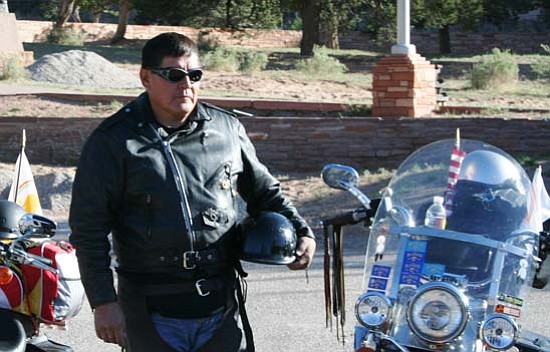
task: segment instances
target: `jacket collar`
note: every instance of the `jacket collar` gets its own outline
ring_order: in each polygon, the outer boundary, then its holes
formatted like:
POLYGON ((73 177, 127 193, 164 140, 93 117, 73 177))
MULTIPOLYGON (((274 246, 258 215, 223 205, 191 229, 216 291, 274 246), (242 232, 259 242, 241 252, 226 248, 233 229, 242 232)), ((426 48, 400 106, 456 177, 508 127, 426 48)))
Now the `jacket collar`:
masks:
MULTIPOLYGON (((156 122, 149 98, 148 94, 145 92, 138 96, 130 106, 130 109, 134 111, 132 117, 135 123, 136 128, 146 137, 153 141, 158 138, 166 138, 166 133, 156 122)), ((199 101, 191 115, 190 115, 188 123, 196 126, 197 121, 210 121, 211 117, 206 111, 205 106, 199 101)))
MULTIPOLYGON (((135 118, 137 123, 142 122, 142 123, 151 122, 155 121, 153 110, 152 110, 148 94, 145 92, 140 94, 136 100, 135 100, 132 108, 136 111, 135 118)), ((199 121, 203 120, 207 121, 211 120, 211 118, 206 111, 204 105, 199 101, 195 107, 189 118, 189 121, 199 121)))

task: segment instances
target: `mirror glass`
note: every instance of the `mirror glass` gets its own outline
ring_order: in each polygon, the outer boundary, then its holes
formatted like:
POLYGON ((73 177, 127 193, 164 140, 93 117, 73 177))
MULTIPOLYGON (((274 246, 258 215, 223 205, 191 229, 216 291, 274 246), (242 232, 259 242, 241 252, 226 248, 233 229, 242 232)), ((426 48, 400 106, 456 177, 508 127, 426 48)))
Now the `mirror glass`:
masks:
POLYGON ((29 234, 33 237, 50 237, 54 236, 57 228, 56 222, 46 217, 36 214, 28 213, 23 215, 19 221, 19 227, 22 234, 25 235, 29 234))
POLYGON ((333 188, 341 189, 346 190, 351 186, 357 186, 359 179, 359 175, 357 171, 353 168, 348 166, 337 164, 328 164, 323 168, 322 173, 322 177, 324 182, 329 186, 333 188))

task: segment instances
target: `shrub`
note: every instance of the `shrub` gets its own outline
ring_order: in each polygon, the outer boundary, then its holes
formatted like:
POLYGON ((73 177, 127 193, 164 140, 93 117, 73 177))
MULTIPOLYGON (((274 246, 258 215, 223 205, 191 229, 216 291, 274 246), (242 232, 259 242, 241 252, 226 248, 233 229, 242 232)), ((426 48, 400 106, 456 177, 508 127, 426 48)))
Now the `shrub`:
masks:
POLYGON ((546 55, 543 55, 536 58, 534 63, 531 64, 531 69, 538 79, 550 79, 550 45, 541 44, 541 48, 542 48, 546 55))
POLYGON ((508 50, 502 51, 498 48, 494 48, 491 54, 483 56, 479 63, 474 64, 471 74, 471 84, 474 89, 500 89, 514 83, 518 80, 519 68, 514 56, 508 50))
POLYGON ((82 46, 87 37, 86 33, 77 29, 64 27, 59 29, 54 28, 48 33, 46 38, 48 43, 64 45, 82 46))
POLYGON ((209 32, 207 31, 203 31, 198 34, 197 44, 199 51, 203 54, 216 50, 219 46, 219 43, 217 39, 209 37, 209 32))
POLYGON ((29 76, 29 72, 24 68, 21 61, 17 55, 8 55, 6 56, 0 56, 0 80, 9 80, 9 79, 13 80, 17 79, 26 78, 29 76))
POLYGON ((261 71, 265 69, 268 62, 268 58, 267 54, 250 51, 246 51, 241 54, 239 58, 240 63, 239 70, 246 73, 251 73, 261 71))
POLYGON ((314 54, 313 57, 307 59, 301 60, 296 63, 296 68, 297 70, 306 74, 317 76, 321 75, 325 75, 329 72, 332 74, 339 74, 344 73, 348 71, 347 67, 343 64, 337 59, 328 55, 328 50, 324 47, 316 45, 313 50, 314 54))
POLYGON ((240 67, 239 60, 237 52, 228 48, 218 47, 212 51, 205 54, 202 59, 204 66, 210 70, 215 71, 223 71, 236 72, 240 67))

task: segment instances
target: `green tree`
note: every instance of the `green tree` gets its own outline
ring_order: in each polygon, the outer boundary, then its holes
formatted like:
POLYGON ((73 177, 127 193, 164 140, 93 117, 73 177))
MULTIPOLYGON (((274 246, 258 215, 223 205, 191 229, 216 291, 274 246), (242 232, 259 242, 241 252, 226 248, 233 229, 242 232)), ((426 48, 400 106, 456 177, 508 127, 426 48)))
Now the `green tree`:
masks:
POLYGON ((116 4, 116 0, 78 0, 78 5, 81 12, 86 12, 90 14, 93 22, 98 23, 100 20, 101 14, 108 9, 112 5, 116 4))
POLYGON ((320 0, 303 0, 300 8, 299 9, 300 15, 302 19, 302 38, 300 44, 300 52, 301 56, 309 57, 313 56, 314 45, 319 43, 320 6, 320 0))
POLYGON ((128 22, 128 18, 131 7, 131 0, 119 0, 119 18, 116 32, 111 40, 111 44, 115 44, 120 42, 124 40, 124 36, 126 32, 128 22))
POLYGON ((439 31, 439 46, 441 54, 446 54, 451 52, 450 35, 450 25, 460 25, 463 29, 471 30, 475 28, 483 16, 483 0, 415 0, 413 6, 412 23, 420 27, 424 26, 437 28, 439 31))
POLYGON ((527 12, 534 9, 538 6, 541 6, 540 1, 536 0, 523 0, 519 1, 515 0, 484 0, 484 10, 486 19, 490 22, 498 25, 510 20, 517 20, 519 14, 527 12))
POLYGON ((358 11, 365 2, 365 0, 321 0, 320 5, 321 10, 319 14, 320 30, 320 36, 319 40, 320 44, 332 49, 339 49, 339 42, 338 38, 340 32, 351 28, 355 28, 359 19, 359 13, 358 11))
POLYGON ((175 0, 159 0, 154 2, 147 0, 133 0, 135 9, 139 11, 138 20, 140 24, 152 24, 183 25, 197 27, 245 28, 249 27, 258 28, 280 28, 282 21, 282 15, 281 4, 279 0, 205 0, 197 1, 175 0))

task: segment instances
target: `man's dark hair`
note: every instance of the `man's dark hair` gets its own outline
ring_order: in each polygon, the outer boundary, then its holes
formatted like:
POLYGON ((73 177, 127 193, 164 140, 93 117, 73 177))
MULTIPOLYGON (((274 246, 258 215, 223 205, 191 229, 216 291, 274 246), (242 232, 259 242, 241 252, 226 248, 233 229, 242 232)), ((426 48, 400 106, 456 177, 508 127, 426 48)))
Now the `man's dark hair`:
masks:
POLYGON ((164 58, 167 57, 174 57, 189 56, 193 54, 199 56, 197 44, 192 40, 186 36, 175 32, 167 32, 158 35, 147 42, 142 50, 142 68, 151 68, 160 67, 164 58))

